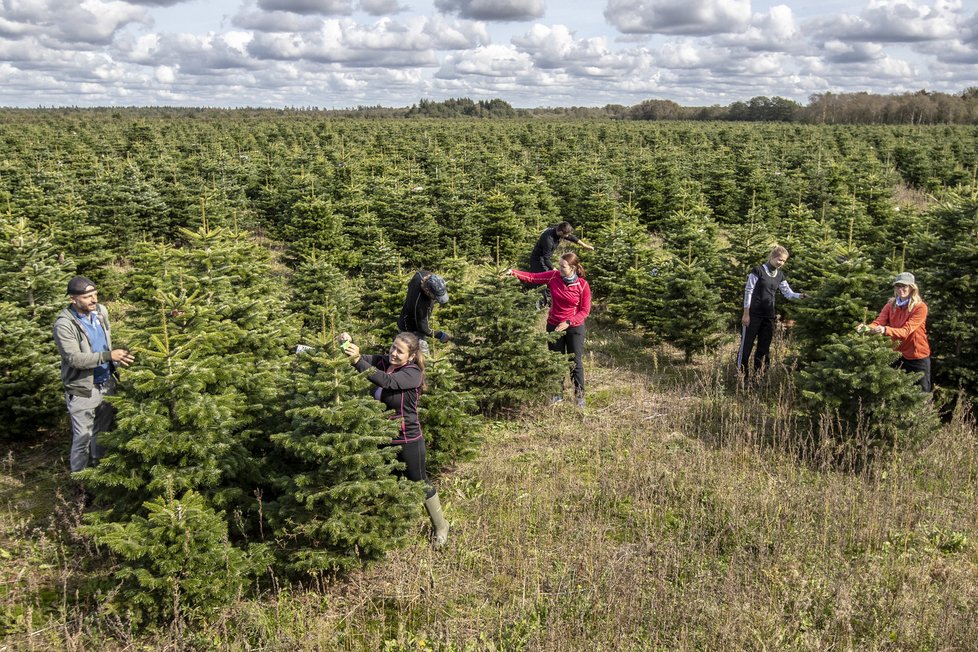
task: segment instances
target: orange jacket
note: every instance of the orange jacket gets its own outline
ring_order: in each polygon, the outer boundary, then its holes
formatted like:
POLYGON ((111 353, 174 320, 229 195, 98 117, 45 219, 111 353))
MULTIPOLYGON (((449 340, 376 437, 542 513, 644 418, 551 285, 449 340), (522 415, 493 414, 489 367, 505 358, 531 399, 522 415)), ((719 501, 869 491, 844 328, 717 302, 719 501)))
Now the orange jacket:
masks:
POLYGON ((911 309, 897 307, 891 299, 884 307, 877 318, 872 322, 871 326, 884 326, 884 334, 890 337, 897 342, 897 349, 904 359, 913 360, 923 359, 929 356, 931 352, 926 332, 926 321, 928 310, 925 303, 920 302, 911 309))

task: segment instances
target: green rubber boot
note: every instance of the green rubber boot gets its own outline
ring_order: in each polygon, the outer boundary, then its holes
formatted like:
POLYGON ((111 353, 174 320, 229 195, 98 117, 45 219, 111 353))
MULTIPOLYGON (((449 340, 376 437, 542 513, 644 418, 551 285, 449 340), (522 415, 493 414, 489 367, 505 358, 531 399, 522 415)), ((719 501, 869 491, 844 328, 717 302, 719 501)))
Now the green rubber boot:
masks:
POLYGON ((450 525, 444 517, 440 503, 437 493, 425 500, 424 504, 431 520, 433 533, 432 540, 434 547, 439 547, 443 545, 447 542, 450 525))

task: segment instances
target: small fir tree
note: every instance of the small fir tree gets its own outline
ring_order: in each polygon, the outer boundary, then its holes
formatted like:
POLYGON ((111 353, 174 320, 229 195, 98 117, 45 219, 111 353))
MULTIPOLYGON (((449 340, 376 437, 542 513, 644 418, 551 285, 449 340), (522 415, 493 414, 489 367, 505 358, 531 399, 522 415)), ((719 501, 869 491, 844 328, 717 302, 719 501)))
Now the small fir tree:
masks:
POLYGON ((634 294, 634 279, 629 278, 628 270, 643 267, 653 262, 654 252, 650 235, 639 222, 637 208, 627 204, 614 219, 601 227, 595 234, 593 244, 595 248, 587 268, 592 291, 601 301, 611 315, 621 318, 626 317, 629 311, 629 300, 634 294))
POLYGON ((88 514, 80 531, 119 556, 121 560, 111 573, 115 583, 108 592, 110 599, 106 609, 138 627, 158 622, 175 622, 191 626, 208 621, 216 610, 227 606, 249 589, 252 578, 267 567, 268 558, 263 545, 254 545, 247 552, 230 544, 225 516, 215 511, 201 495, 189 490, 177 498, 170 487, 165 494, 144 503, 139 514, 124 522, 103 521, 99 512, 88 514))
POLYGON ((473 289, 459 298, 460 309, 451 357, 461 376, 464 386, 474 393, 481 410, 492 413, 513 408, 553 394, 559 387, 568 370, 568 360, 547 350, 548 336, 539 327, 535 306, 536 294, 524 292, 513 278, 501 278, 498 274, 488 274, 481 278, 473 289))
POLYGON ((818 254, 812 250, 809 255, 818 256, 818 260, 807 260, 808 267, 815 274, 807 279, 806 290, 809 298, 792 307, 797 322, 794 331, 802 363, 813 358, 816 351, 829 341, 830 336, 850 332, 856 325, 865 321, 877 313, 868 311, 867 306, 885 302, 889 279, 875 270, 871 262, 858 248, 829 240, 827 249, 818 254))
POLYGON ((683 351, 686 362, 691 362, 694 354, 715 343, 722 331, 723 319, 719 311, 720 303, 718 293, 710 287, 710 278, 693 257, 686 261, 677 260, 668 268, 662 281, 661 311, 656 317, 653 323, 663 339, 683 351))
POLYGON ((395 477, 397 448, 385 446, 397 433, 396 422, 387 418, 382 405, 366 391, 367 382, 351 368, 347 358, 334 352, 335 347, 321 336, 314 350, 298 354, 293 374, 294 389, 286 415, 291 422, 290 431, 272 435, 276 500, 267 508, 284 567, 291 572, 304 574, 331 573, 351 569, 364 561, 375 560, 400 543, 416 519, 423 497, 423 485, 395 477))
POLYGON ((827 418, 841 426, 841 435, 849 440, 858 435, 866 446, 875 448, 914 443, 926 436, 935 425, 932 412, 927 405, 927 396, 916 383, 918 374, 908 373, 892 366, 899 357, 889 338, 858 334, 851 332, 829 336, 797 376, 803 409, 813 421, 827 418))

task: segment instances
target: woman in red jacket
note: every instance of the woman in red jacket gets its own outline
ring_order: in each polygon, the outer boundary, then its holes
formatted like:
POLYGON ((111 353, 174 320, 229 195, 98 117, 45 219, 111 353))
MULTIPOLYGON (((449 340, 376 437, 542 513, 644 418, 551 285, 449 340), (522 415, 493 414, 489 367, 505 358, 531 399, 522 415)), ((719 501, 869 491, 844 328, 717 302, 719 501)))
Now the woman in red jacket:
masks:
POLYGON ((901 359, 896 363, 898 367, 911 372, 920 372, 924 375, 918 381, 924 392, 931 392, 931 379, 930 348, 926 331, 926 321, 928 309, 921 296, 913 274, 908 272, 901 272, 894 280, 894 297, 889 300, 875 320, 869 325, 860 324, 858 330, 889 336, 895 341, 897 350, 901 355, 901 359))
MULTIPOLYGON (((547 320, 547 332, 561 332, 560 337, 549 345, 551 350, 561 353, 573 353, 575 364, 572 376, 574 385, 577 406, 582 409, 585 405, 584 392, 583 352, 585 335, 585 321, 589 314, 591 306, 591 293, 587 281, 583 278, 584 272, 577 255, 571 251, 560 257, 557 269, 536 273, 510 269, 509 273, 522 281, 540 285, 547 285, 552 295, 552 301, 547 320)), ((554 402, 559 402, 563 397, 558 395, 554 397, 554 402)))

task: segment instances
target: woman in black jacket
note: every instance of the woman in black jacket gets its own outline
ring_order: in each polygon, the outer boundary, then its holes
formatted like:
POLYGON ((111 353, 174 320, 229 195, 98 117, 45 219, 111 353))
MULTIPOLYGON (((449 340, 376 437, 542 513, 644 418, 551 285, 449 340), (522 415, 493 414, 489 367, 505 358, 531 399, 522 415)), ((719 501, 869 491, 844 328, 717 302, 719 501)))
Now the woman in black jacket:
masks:
POLYGON ((370 371, 366 378, 376 386, 373 395, 389 409, 395 411, 395 418, 400 420, 400 430, 390 443, 400 447, 398 459, 405 464, 407 479, 426 483, 428 487, 424 504, 432 523, 434 546, 441 546, 447 541, 449 526, 443 515, 436 489, 428 481, 425 467, 426 447, 418 415, 418 406, 421 393, 425 391, 424 366, 424 355, 420 349, 419 338, 413 333, 401 332, 395 338, 387 355, 361 355, 360 350, 347 333, 340 334, 341 348, 350 359, 356 369, 363 372, 370 371))

